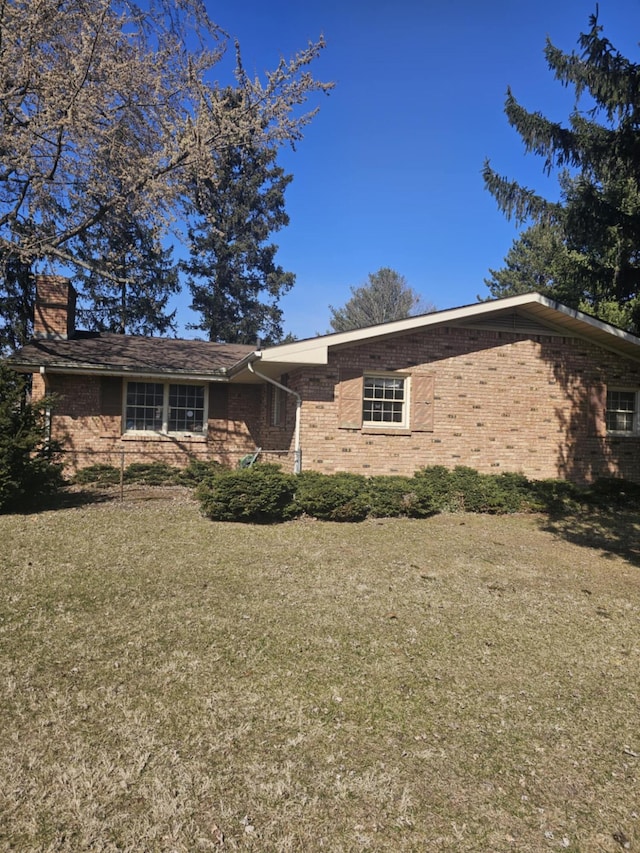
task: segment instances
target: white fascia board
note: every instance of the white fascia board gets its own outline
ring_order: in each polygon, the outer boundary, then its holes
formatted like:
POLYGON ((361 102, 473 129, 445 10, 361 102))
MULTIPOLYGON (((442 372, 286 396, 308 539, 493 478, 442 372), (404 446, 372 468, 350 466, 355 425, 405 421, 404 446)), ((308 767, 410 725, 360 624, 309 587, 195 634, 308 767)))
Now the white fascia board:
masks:
POLYGON ((326 364, 330 347, 338 347, 392 336, 421 329, 489 316, 518 308, 532 308, 543 322, 566 329, 572 327, 572 332, 581 336, 599 338, 603 344, 603 334, 612 336, 611 345, 616 340, 640 349, 640 338, 614 326, 557 302, 539 293, 533 292, 410 317, 378 325, 265 348, 260 354, 263 362, 310 364, 326 364), (541 312, 535 311, 536 305, 556 314, 555 320, 541 312), (575 324, 585 324, 579 332, 575 324))
POLYGON ((478 316, 537 301, 541 298, 539 294, 526 294, 487 302, 481 302, 460 308, 448 309, 372 326, 322 336, 265 348, 261 353, 262 361, 285 362, 296 362, 314 364, 327 364, 328 348, 394 335, 413 330, 446 323, 472 316, 478 316))

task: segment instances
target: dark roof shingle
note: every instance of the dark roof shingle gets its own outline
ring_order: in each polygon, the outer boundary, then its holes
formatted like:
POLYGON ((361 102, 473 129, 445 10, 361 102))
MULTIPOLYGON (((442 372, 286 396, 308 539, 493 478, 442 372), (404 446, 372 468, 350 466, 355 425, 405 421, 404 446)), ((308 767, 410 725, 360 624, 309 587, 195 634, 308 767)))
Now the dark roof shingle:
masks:
POLYGON ((210 375, 223 374, 255 349, 251 346, 239 344, 224 344, 193 340, 160 338, 101 333, 78 332, 71 339, 36 339, 8 358, 6 363, 17 367, 37 370, 41 365, 51 370, 70 371, 102 371, 112 373, 210 375))

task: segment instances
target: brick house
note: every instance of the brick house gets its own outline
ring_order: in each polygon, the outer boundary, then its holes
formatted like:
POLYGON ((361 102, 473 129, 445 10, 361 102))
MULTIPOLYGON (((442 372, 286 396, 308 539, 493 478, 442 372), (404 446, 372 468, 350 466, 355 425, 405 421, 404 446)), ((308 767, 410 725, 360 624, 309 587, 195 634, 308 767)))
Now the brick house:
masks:
POLYGON ((483 472, 517 471, 533 478, 562 477, 585 483, 601 476, 619 476, 640 482, 640 338, 534 293, 486 302, 343 333, 322 336, 259 350, 249 346, 75 331, 74 319, 75 293, 65 279, 50 276, 39 278, 34 340, 8 360, 17 370, 33 373, 33 396, 55 395, 50 417, 51 436, 63 443, 69 470, 96 463, 160 461, 183 466, 191 458, 217 460, 233 466, 243 456, 260 447, 262 460, 279 461, 288 469, 410 474, 424 465, 467 465, 483 472))

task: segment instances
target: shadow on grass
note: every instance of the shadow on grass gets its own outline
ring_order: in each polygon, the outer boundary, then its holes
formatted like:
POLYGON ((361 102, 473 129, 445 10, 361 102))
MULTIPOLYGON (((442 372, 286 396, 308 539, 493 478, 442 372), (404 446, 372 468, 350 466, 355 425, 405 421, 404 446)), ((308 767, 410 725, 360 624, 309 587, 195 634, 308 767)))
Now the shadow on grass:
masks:
POLYGON ((583 508, 556 514, 552 514, 541 520, 541 528, 575 545, 597 550, 605 557, 620 556, 634 566, 640 566, 640 513, 639 509, 605 508, 583 508))

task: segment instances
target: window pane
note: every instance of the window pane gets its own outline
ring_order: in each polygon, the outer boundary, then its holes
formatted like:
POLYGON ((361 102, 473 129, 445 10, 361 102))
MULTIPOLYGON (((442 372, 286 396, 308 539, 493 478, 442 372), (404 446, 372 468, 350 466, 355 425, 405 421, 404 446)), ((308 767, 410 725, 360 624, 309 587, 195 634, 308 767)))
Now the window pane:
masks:
POLYGON ((158 383, 128 382, 127 387, 127 399, 125 423, 126 430, 142 430, 161 431, 163 423, 163 385, 158 383))
POLYGON ((169 385, 169 401, 168 428, 169 432, 183 432, 202 433, 205 427, 204 414, 204 387, 188 385, 169 385))
POLYGON ((404 420, 404 379, 393 377, 365 377, 364 384, 363 415, 363 421, 371 423, 392 423, 401 424, 404 420))
POLYGON ((607 393, 606 425, 608 430, 614 432, 633 432, 634 428, 636 397, 636 393, 632 391, 620 391, 612 390, 607 393))

